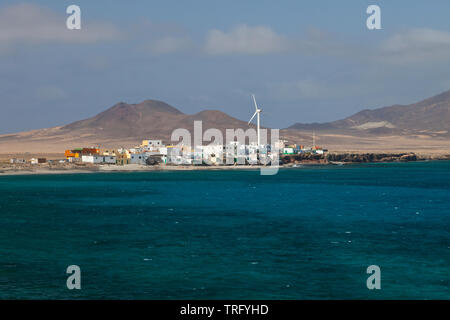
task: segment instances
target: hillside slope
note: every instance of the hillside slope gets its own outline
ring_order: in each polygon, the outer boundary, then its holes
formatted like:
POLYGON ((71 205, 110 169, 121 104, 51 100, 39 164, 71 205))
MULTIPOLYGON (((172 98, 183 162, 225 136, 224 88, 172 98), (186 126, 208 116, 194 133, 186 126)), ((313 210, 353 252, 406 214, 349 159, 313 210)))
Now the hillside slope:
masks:
POLYGON ((302 130, 310 130, 314 129, 328 131, 357 131, 372 134, 403 134, 448 135, 450 130, 450 91, 442 93, 414 104, 406 105, 396 105, 370 110, 364 110, 342 120, 325 123, 316 123, 310 124, 296 123, 287 129, 302 130))
POLYGON ((206 110, 192 115, 188 115, 163 102, 155 100, 146 100, 138 104, 117 103, 110 108, 90 118, 74 122, 67 125, 12 134, 0 135, 0 153, 21 152, 27 150, 31 152, 40 151, 44 149, 48 152, 57 152, 71 147, 99 145, 104 147, 131 146, 138 144, 141 140, 151 138, 164 140, 168 143, 174 129, 183 128, 193 132, 194 120, 202 120, 203 131, 212 128, 216 128, 222 131, 228 128, 249 128, 248 124, 217 110, 206 110))

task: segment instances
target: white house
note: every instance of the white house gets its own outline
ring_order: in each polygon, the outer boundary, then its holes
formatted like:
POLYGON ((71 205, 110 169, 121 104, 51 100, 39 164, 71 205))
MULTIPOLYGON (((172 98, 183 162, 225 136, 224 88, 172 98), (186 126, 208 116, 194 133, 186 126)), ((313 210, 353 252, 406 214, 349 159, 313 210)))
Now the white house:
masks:
POLYGON ((248 156, 248 162, 253 165, 254 164, 258 164, 258 154, 256 153, 250 153, 248 156))
POLYGON ((116 164, 116 156, 96 155, 82 155, 82 161, 83 163, 102 164, 116 164))
MULTIPOLYGON (((150 140, 143 140, 141 146, 141 151, 157 151, 162 147, 164 147, 162 140, 154 140, 148 139, 150 140)), ((140 152, 138 151, 137 151, 135 152, 140 152)))
POLYGON ((146 163, 146 159, 147 157, 145 153, 132 153, 131 156, 130 160, 130 164, 138 164, 145 165, 146 163))
POLYGON ((201 155, 203 162, 209 164, 214 164, 212 165, 218 164, 222 164, 223 154, 223 146, 221 145, 217 145, 213 144, 213 145, 200 146, 197 148, 201 149, 202 154, 201 155))
POLYGON ((238 141, 233 141, 223 146, 224 152, 225 163, 228 164, 232 164, 236 162, 241 150, 242 145, 240 145, 238 141))
POLYGON ((27 160, 23 159, 12 158, 11 160, 10 158, 10 163, 13 164, 24 164, 27 162, 25 161, 27 160))
POLYGON ((153 147, 158 148, 163 146, 162 141, 163 140, 148 140, 148 145, 149 147, 153 147))
POLYGON ((283 154, 294 154, 294 149, 290 147, 287 147, 283 148, 283 154))

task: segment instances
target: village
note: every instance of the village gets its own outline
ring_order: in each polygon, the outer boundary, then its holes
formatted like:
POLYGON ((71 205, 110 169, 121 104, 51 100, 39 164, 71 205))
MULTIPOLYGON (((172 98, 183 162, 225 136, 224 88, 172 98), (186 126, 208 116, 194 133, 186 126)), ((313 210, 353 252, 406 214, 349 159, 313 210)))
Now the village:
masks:
POLYGON ((35 165, 48 163, 53 165, 66 163, 79 164, 124 166, 131 165, 204 165, 216 166, 221 165, 270 165, 284 156, 303 154, 323 155, 327 150, 317 146, 307 147, 295 144, 289 146, 285 140, 279 140, 273 146, 268 144, 259 146, 255 143, 247 144, 242 144, 236 141, 231 142, 225 145, 210 145, 193 147, 185 145, 165 145, 162 140, 144 139, 141 144, 132 148, 117 148, 83 147, 65 150, 63 159, 32 158, 28 160, 21 158, 10 158, 10 164, 22 165, 26 164, 35 165))

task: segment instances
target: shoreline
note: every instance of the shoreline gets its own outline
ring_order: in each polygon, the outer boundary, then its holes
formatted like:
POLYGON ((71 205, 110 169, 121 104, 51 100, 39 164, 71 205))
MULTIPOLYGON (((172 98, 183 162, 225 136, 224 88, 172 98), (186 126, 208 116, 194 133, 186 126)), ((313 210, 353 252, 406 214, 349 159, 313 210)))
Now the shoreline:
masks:
MULTIPOLYGON (((161 165, 150 166, 140 165, 132 165, 114 166, 116 165, 103 165, 81 168, 72 168, 68 169, 59 167, 59 168, 38 167, 36 168, 22 168, 0 169, 0 176, 27 175, 52 174, 76 174, 99 173, 116 173, 139 172, 152 172, 175 171, 211 171, 234 170, 258 170, 264 167, 267 168, 271 166, 250 165, 228 166, 191 166, 161 165)), ((290 167, 280 165, 279 168, 283 168, 290 167)))
MULTIPOLYGON (((254 165, 243 165, 213 166, 167 165, 159 165, 151 166, 130 164, 122 166, 108 165, 100 165, 81 168, 63 168, 59 167, 53 168, 46 167, 24 168, 14 168, 0 169, 0 176, 15 176, 20 175, 24 176, 33 175, 72 174, 109 173, 121 173, 142 172, 187 171, 215 171, 238 170, 258 170, 262 168, 270 168, 270 166, 254 165)), ((422 159, 414 161, 385 161, 363 162, 324 163, 315 162, 295 163, 291 163, 287 165, 280 165, 277 169, 295 169, 312 167, 337 166, 347 166, 351 165, 392 163, 425 162, 450 161, 449 159, 422 159)))

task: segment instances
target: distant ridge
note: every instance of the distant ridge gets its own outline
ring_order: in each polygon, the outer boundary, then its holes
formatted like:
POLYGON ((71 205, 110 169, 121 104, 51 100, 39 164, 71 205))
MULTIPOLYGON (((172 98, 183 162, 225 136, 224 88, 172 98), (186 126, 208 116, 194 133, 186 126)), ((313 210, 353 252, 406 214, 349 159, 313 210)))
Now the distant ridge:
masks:
POLYGON ((442 135, 448 135, 450 130, 450 90, 414 104, 406 105, 395 105, 372 110, 364 110, 342 120, 324 123, 314 123, 310 124, 296 123, 287 129, 300 130, 308 130, 343 131, 355 131, 373 134, 419 134, 442 135))

